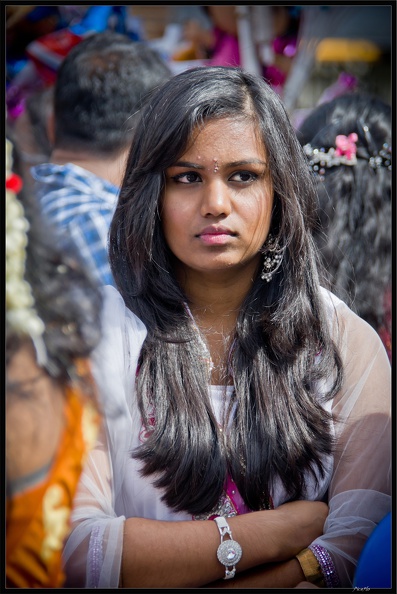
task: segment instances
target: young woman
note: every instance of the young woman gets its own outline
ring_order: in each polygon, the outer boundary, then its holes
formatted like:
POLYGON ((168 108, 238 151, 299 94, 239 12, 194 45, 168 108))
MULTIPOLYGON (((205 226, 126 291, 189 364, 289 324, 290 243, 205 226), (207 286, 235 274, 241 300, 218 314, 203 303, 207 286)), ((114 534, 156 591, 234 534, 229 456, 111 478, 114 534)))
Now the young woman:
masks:
POLYGON ((71 251, 61 252, 54 247, 55 241, 52 231, 38 213, 30 194, 21 189, 22 180, 13 170, 11 141, 7 140, 6 205, 6 570, 6 587, 11 588, 55 588, 63 586, 65 576, 62 563, 62 549, 69 526, 70 511, 83 464, 90 448, 95 442, 100 417, 94 381, 91 374, 88 356, 100 339, 100 315, 102 300, 99 289, 71 251))
POLYGON ((103 339, 93 356, 94 370, 105 410, 105 420, 99 442, 90 456, 76 499, 72 530, 64 551, 69 586, 151 588, 230 587, 293 587, 303 580, 331 587, 351 585, 356 560, 371 530, 390 508, 390 365, 377 333, 320 284, 311 232, 315 201, 308 164, 280 100, 265 82, 236 68, 210 67, 185 71, 160 87, 144 108, 135 135, 110 233, 110 260, 118 288, 105 288, 103 339))

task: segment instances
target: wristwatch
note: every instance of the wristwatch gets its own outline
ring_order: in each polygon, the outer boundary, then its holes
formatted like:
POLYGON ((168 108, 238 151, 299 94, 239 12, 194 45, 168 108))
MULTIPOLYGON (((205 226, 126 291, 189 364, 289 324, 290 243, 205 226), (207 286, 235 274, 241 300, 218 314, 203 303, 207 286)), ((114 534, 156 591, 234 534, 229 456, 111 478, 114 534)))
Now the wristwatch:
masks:
POLYGON ((242 556, 242 549, 239 543, 232 538, 232 533, 229 525, 226 519, 220 516, 215 518, 214 520, 217 525, 221 538, 221 542, 217 550, 217 557, 221 564, 225 565, 225 575, 223 579, 230 579, 234 577, 236 572, 236 568, 235 566, 240 560, 242 556), (230 536, 228 540, 223 540, 226 535, 230 536))

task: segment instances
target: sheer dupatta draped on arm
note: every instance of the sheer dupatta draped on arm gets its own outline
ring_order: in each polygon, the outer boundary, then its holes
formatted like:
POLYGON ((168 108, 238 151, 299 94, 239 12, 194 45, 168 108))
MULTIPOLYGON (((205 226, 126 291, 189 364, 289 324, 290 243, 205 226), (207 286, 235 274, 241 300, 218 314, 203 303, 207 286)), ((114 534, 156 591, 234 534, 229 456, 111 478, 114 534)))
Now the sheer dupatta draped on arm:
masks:
POLYGON ((139 419, 133 417, 131 406, 139 354, 146 335, 146 329, 142 322, 127 309, 121 296, 113 287, 108 286, 103 289, 105 297, 102 328, 103 338, 93 355, 93 372, 102 398, 101 402, 104 412, 105 424, 102 428, 96 447, 87 461, 76 498, 72 518, 72 532, 66 544, 64 554, 67 578, 66 587, 118 587, 123 545, 123 532, 125 517, 122 512, 124 494, 122 490, 126 464, 131 454, 131 439, 134 429, 134 423, 140 424, 139 419))
POLYGON ((329 514, 324 527, 324 534, 313 542, 327 549, 333 560, 342 586, 352 584, 359 555, 366 540, 374 528, 391 509, 391 369, 386 351, 375 330, 359 318, 340 300, 332 296, 332 300, 335 305, 334 336, 338 335, 338 340, 345 369, 345 379, 343 387, 332 403, 332 413, 335 420, 336 448, 334 456, 334 467, 328 491, 329 514))

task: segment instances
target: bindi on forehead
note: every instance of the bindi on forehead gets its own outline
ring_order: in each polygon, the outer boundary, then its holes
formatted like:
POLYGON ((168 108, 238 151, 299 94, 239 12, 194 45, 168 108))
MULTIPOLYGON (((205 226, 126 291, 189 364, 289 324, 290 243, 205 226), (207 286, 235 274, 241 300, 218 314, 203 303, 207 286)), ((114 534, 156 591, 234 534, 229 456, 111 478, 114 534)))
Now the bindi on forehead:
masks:
MULTIPOLYGON (((213 163, 213 172, 216 173, 219 171, 219 163, 217 158, 215 157, 212 159, 213 163)), ((197 159, 199 162, 202 158, 201 155, 197 155, 197 159)))

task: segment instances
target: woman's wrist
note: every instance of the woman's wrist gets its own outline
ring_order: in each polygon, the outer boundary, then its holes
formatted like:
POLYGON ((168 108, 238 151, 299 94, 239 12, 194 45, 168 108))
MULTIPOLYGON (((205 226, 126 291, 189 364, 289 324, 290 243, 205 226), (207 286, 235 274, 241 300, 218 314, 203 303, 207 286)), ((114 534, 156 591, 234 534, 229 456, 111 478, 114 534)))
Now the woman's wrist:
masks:
POLYGON ((306 580, 307 581, 321 588, 336 588, 340 587, 340 581, 335 566, 329 553, 324 547, 314 544, 301 551, 296 557, 300 564, 306 580))
POLYGON ((324 588, 325 586, 324 576, 322 572, 321 567, 315 555, 309 548, 305 548, 296 555, 296 558, 298 561, 304 574, 306 581, 312 583, 320 588, 324 588))
POLYGON ((337 588, 341 587, 339 577, 332 559, 328 551, 323 547, 319 545, 314 544, 309 546, 309 548, 317 560, 324 578, 325 586, 327 588, 337 588))

